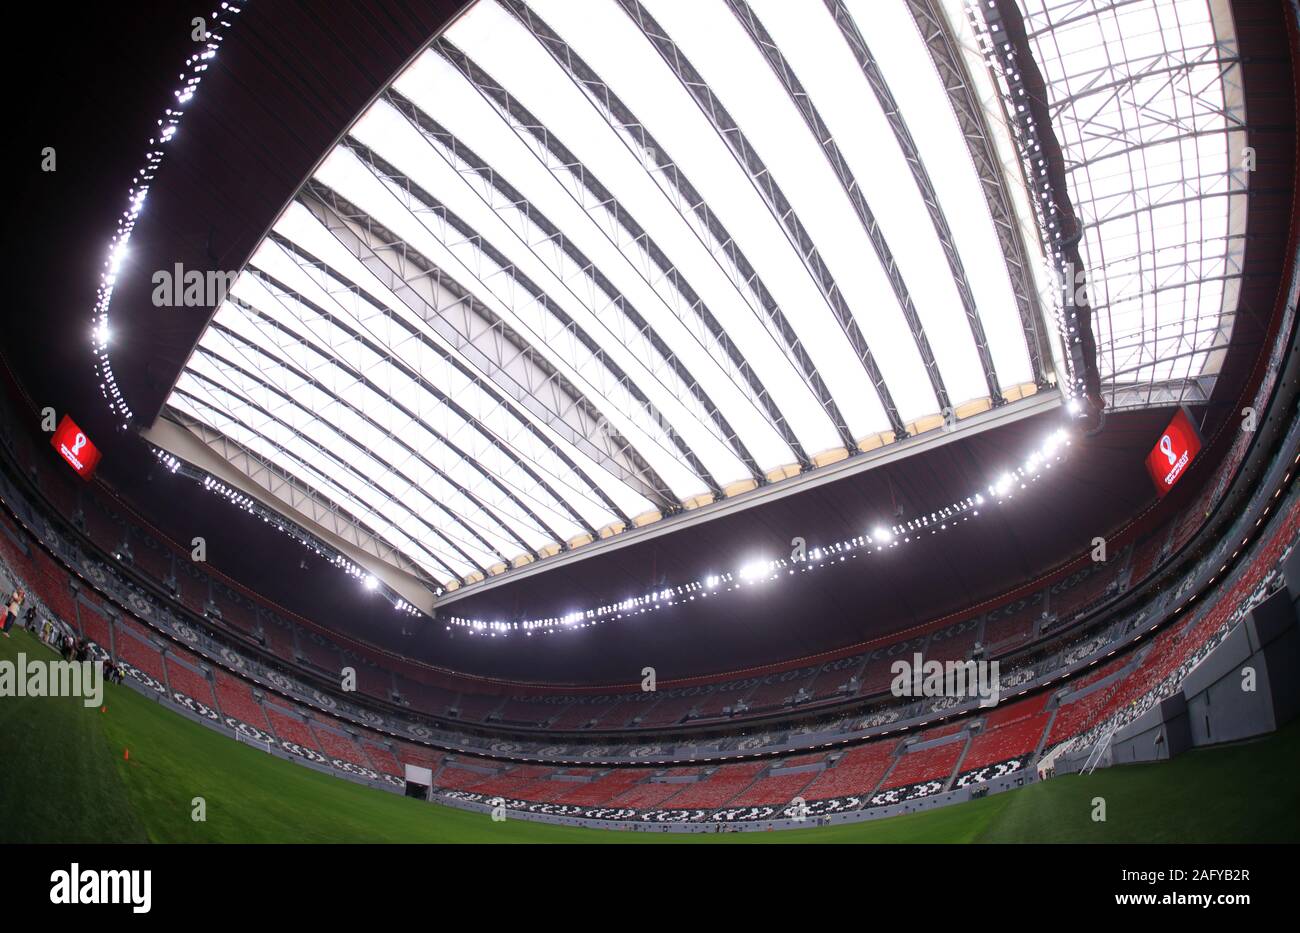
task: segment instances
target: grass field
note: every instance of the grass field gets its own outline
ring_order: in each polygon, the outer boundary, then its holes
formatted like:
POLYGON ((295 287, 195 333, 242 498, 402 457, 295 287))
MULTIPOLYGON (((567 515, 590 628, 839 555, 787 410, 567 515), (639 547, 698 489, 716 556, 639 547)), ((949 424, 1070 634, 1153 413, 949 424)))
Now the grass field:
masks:
MULTIPOLYGON (((493 823, 488 816, 437 806, 366 788, 273 757, 192 722, 126 688, 107 685, 104 709, 86 709, 80 699, 0 698, 0 842, 484 842, 529 843, 1086 842, 1207 842, 1300 841, 1300 785, 1294 769, 1300 761, 1300 723, 1261 741, 1190 753, 1168 763, 1108 769, 1087 777, 1071 776, 936 811, 847 826, 771 832, 710 835, 649 834, 550 826, 513 818, 493 823), (1106 799, 1107 821, 1092 821, 1093 798, 1106 799), (192 820, 193 798, 205 798, 206 822, 192 820)), ((21 650, 31 659, 55 656, 26 632, 15 630, 11 639, 0 639, 0 660, 14 660, 21 650)))

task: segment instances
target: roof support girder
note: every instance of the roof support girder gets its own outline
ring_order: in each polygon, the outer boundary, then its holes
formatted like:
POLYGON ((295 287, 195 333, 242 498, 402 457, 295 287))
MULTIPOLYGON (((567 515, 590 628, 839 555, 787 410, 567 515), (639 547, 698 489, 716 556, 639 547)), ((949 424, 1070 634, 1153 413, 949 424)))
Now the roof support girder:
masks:
POLYGON ((532 415, 612 475, 664 509, 676 508, 677 502, 671 490, 589 400, 472 295, 397 238, 376 236, 376 223, 362 211, 319 183, 311 182, 300 200, 360 262, 470 364, 532 415))
POLYGON ((739 127, 716 96, 674 42, 637 0, 618 0, 619 4, 669 67, 714 127, 787 235, 822 294, 869 378, 896 439, 906 438, 907 432, 879 366, 839 288, 806 229, 795 214, 789 202, 739 127))

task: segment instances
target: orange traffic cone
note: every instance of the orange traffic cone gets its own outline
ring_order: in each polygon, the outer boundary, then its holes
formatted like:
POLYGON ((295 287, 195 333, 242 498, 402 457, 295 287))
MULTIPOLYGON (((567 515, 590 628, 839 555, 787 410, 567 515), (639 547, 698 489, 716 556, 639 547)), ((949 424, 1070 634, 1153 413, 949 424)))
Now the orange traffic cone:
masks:
POLYGON ((124 757, 123 755, 124 760, 129 760, 129 748, 124 748, 124 757))

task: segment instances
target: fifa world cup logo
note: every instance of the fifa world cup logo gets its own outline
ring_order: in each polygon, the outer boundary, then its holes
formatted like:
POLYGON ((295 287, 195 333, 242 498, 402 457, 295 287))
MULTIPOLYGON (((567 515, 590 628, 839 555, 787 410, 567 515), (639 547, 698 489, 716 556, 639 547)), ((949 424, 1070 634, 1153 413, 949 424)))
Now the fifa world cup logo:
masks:
POLYGON ((1161 437, 1159 444, 1159 449, 1166 457, 1170 466, 1174 465, 1177 459, 1174 453, 1170 437, 1166 434, 1161 437))
POLYGON ((84 433, 79 431, 71 435, 72 443, 70 447, 66 442, 59 443, 59 450, 66 460, 80 473, 85 474, 86 468, 81 459, 82 450, 90 445, 88 439, 84 433))

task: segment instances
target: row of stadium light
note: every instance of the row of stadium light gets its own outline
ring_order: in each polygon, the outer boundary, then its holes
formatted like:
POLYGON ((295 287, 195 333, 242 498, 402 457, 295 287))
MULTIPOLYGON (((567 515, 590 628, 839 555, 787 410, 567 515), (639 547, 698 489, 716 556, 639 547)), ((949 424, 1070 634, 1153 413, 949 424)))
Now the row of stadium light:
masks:
MULTIPOLYGON (((176 105, 167 107, 157 121, 158 131, 148 142, 144 163, 133 177, 128 192, 127 207, 118 218, 115 232, 111 239, 97 289, 93 315, 92 341, 95 372, 101 391, 114 415, 122 419, 125 428, 133 414, 121 391, 113 372, 108 352, 110 334, 109 311, 119 272, 128 255, 130 240, 154 179, 163 161, 165 151, 162 147, 174 138, 187 105, 192 99, 225 37, 214 28, 208 28, 203 50, 188 57, 183 70, 178 76, 181 83, 173 92, 176 105)), ((209 17, 223 29, 230 30, 232 18, 242 12, 239 6, 225 2, 209 17)))
POLYGON ((222 496, 238 508, 254 515, 254 500, 247 495, 210 476, 204 478, 203 485, 204 489, 215 494, 222 496))
POLYGON ((1026 102, 1028 98, 1014 48, 1005 38, 1005 31, 998 20, 995 0, 966 0, 967 18, 975 33, 984 59, 1008 105, 1008 129, 1026 173, 1031 203, 1036 218, 1048 279, 1057 286, 1049 291, 1049 302, 1059 335, 1065 348, 1064 361, 1068 376, 1064 383, 1068 411, 1077 417, 1083 410, 1080 399, 1085 393, 1084 373, 1076 372, 1071 350, 1081 342, 1074 301, 1064 301, 1063 290, 1074 291, 1075 283, 1063 253, 1065 235, 1049 178, 1047 164, 1036 123, 1026 102))
POLYGON ((870 532, 846 541, 809 549, 802 558, 759 558, 747 562, 734 571, 712 574, 685 584, 655 590, 647 594, 585 610, 576 610, 563 615, 518 621, 490 621, 454 616, 444 617, 444 627, 495 637, 521 632, 527 635, 585 628, 644 614, 760 584, 844 562, 857 556, 892 549, 954 527, 978 516, 985 504, 1003 504, 1034 483, 1064 458, 1071 443, 1070 433, 1062 427, 1050 434, 1039 448, 1031 452, 1021 465, 1005 472, 988 486, 987 495, 981 492, 904 523, 891 526, 878 525, 870 532))
MULTIPOLYGON (((335 554, 330 561, 331 565, 358 580, 367 592, 379 592, 383 586, 378 578, 362 567, 341 554, 335 554)), ((388 594, 395 610, 413 616, 417 616, 422 614, 418 608, 394 594, 388 594)))
POLYGON ((395 610, 411 616, 420 616, 425 613, 381 583, 378 578, 345 556, 324 545, 303 529, 264 506, 251 497, 217 479, 183 463, 170 453, 155 447, 154 454, 162 466, 172 473, 184 471, 184 475, 199 482, 206 491, 224 498, 231 504, 277 529, 331 565, 358 580, 367 591, 379 593, 392 604, 395 610))

